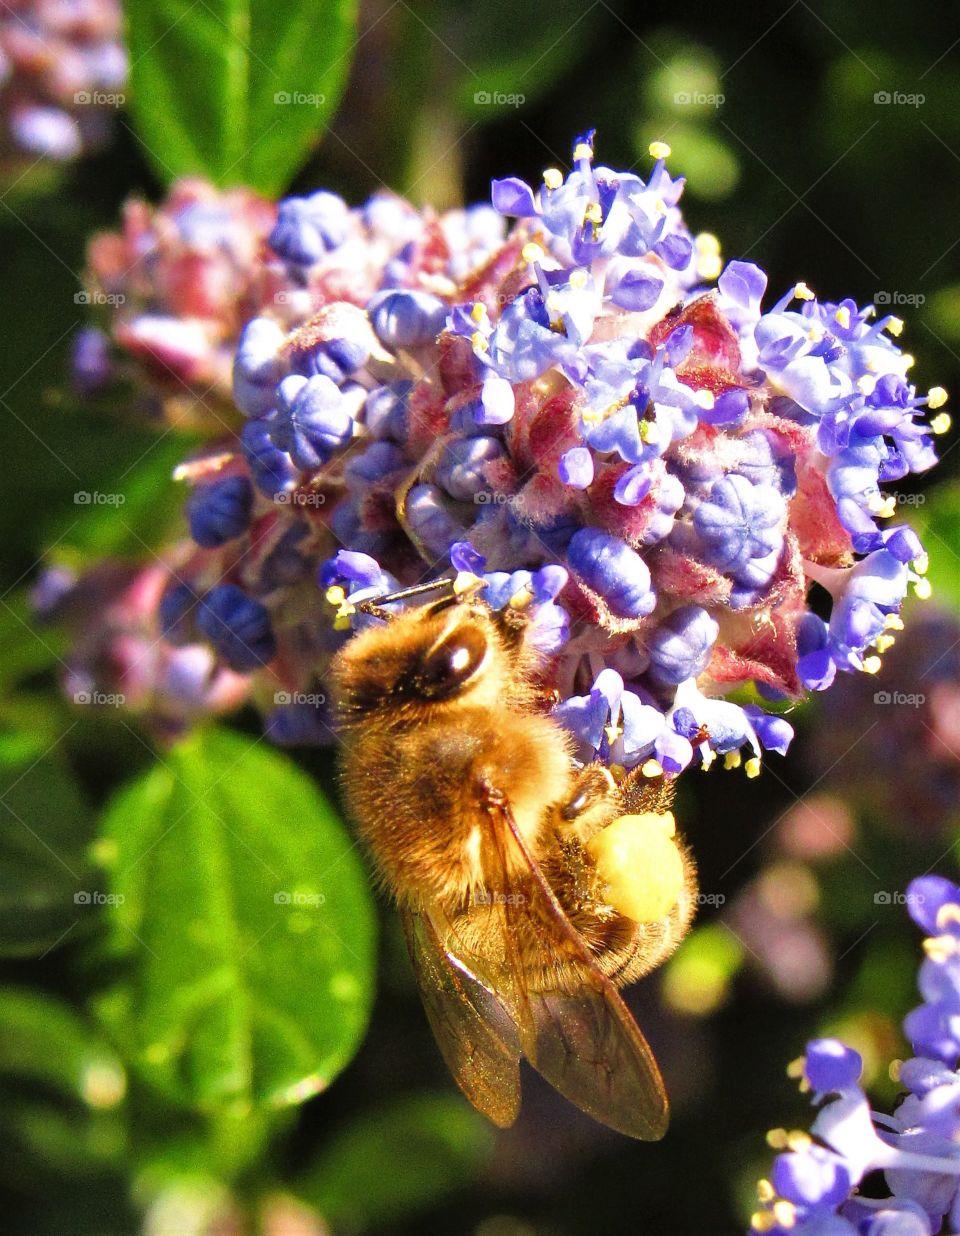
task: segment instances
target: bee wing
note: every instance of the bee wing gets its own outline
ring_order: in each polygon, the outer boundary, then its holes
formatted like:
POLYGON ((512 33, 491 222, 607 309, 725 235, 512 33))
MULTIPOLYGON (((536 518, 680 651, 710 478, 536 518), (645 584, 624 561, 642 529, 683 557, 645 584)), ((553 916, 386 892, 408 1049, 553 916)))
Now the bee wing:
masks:
POLYGON ((574 979, 562 981, 559 969, 556 989, 532 990, 528 981, 514 982, 513 999, 519 1007, 509 1009, 519 1029, 523 1053, 536 1070, 563 1095, 595 1119, 620 1132, 642 1140, 658 1140, 665 1134, 668 1122, 668 1100, 660 1072, 649 1045, 613 984, 598 968, 587 945, 567 917, 518 830, 507 802, 496 799, 489 807, 502 826, 495 828, 503 867, 504 887, 509 887, 509 870, 520 868, 528 876, 505 901, 505 945, 516 954, 508 966, 514 975, 525 973, 517 953, 519 940, 534 938, 534 951, 548 961, 553 958, 573 971, 574 979))
POLYGON ((520 1105, 519 1041, 514 1026, 488 987, 473 975, 464 963, 452 955, 443 944, 441 933, 430 912, 402 911, 403 925, 423 1004, 442 1056, 456 1082, 474 1107, 501 1128, 514 1124, 520 1105))

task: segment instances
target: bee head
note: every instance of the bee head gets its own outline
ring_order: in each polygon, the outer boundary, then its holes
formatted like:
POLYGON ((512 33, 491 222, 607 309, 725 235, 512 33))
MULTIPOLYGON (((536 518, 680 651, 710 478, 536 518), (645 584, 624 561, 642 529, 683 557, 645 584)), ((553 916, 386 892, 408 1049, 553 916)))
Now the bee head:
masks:
POLYGON ((493 704, 511 670, 511 647, 495 615, 479 600, 453 596, 392 616, 389 622, 374 624, 357 633, 339 653, 332 668, 341 710, 346 719, 352 715, 419 705, 441 707, 469 697, 471 703, 493 704))

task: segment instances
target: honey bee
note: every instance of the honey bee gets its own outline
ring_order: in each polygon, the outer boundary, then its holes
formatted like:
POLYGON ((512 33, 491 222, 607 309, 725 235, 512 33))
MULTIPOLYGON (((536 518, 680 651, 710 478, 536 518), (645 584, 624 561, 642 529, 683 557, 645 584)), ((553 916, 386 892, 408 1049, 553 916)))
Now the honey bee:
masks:
POLYGON ((618 784, 600 765, 577 766, 567 731, 547 713, 537 656, 526 637, 530 621, 518 610, 491 611, 474 588, 392 614, 383 606, 406 593, 357 606, 381 619, 354 634, 332 666, 344 752, 341 775, 346 802, 382 882, 398 905, 422 1000, 442 1054, 457 1084, 475 1107, 502 1128, 513 1124, 520 1106, 520 1061, 523 1057, 564 1096, 598 1121, 632 1137, 653 1141, 665 1133, 669 1107, 657 1061, 617 989, 650 971, 669 955, 690 925, 695 899, 695 878, 689 854, 673 835, 669 784, 630 773, 618 784))

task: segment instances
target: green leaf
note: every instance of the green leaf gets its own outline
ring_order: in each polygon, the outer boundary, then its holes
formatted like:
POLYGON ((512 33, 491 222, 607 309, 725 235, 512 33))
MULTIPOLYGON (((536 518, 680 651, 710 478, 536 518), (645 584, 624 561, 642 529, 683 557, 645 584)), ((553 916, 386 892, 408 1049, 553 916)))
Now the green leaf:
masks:
POLYGON ((960 483, 950 482, 937 485, 923 493, 912 496, 917 504, 911 521, 917 529, 929 557, 929 577, 935 599, 954 607, 960 607, 960 483))
POLYGON ((28 593, 20 592, 3 598, 0 602, 0 692, 5 692, 25 678, 48 669, 55 664, 64 643, 62 635, 53 629, 42 626, 31 612, 28 593))
MULTIPOLYGON (((71 774, 54 753, 38 757, 30 749, 0 766, 0 956, 38 956, 66 937, 84 916, 85 908, 74 901, 84 881, 84 853, 90 839, 92 816, 71 774)), ((12 747, 7 743, 6 753, 13 756, 12 747)))
POLYGON ((0 990, 0 1075, 9 1080, 11 1076, 41 1084, 65 1097, 77 1100, 92 1108, 107 1109, 119 1103, 125 1093, 125 1080, 122 1068, 111 1050, 90 1027, 68 1006, 48 996, 8 987, 0 990))
POLYGON ((367 879, 353 843, 320 792, 285 756, 249 738, 213 729, 192 737, 115 798, 104 814, 99 852, 109 860, 109 881, 115 904, 109 907, 113 946, 127 958, 130 982, 101 1001, 101 1011, 147 1081, 172 1100, 213 1112, 298 1102, 325 1088, 352 1058, 366 1026, 374 976, 375 921, 367 879))
POLYGON ((97 1165, 105 1166, 121 1152, 124 1132, 117 1112, 127 1089, 124 1072, 114 1053, 69 1006, 51 998, 23 990, 7 989, 0 991, 0 1124, 7 1160, 11 1153, 19 1168, 27 1156, 29 1175, 63 1171, 87 1172, 97 1165))
POLYGON ((397 1221, 463 1186, 477 1172, 492 1149, 494 1134, 492 1127, 457 1095, 419 1095, 408 1096, 357 1120, 334 1136, 315 1162, 294 1185, 295 1191, 318 1210, 332 1226, 371 1226, 397 1221))
POLYGON ((133 112, 141 142, 165 181, 189 173, 206 175, 221 185, 246 183, 266 194, 281 193, 326 127, 344 87, 356 38, 357 0, 132 0, 126 5, 132 70, 133 112))

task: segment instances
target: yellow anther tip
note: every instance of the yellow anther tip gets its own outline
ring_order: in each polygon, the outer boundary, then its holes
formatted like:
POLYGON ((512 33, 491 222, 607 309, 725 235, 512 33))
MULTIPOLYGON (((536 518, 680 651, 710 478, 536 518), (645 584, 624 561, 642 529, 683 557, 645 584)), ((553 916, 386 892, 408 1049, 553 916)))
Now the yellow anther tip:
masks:
POLYGON ((951 428, 952 422, 950 415, 945 412, 939 414, 931 420, 930 427, 934 434, 939 435, 946 433, 951 428))
POLYGON ((878 673, 882 666, 881 658, 878 656, 869 656, 864 659, 862 668, 865 673, 872 675, 878 673))
POLYGON ((744 766, 746 775, 750 779, 754 779, 760 775, 761 769, 761 762, 759 758, 755 756, 750 758, 746 761, 744 766))
POLYGON ((777 1223, 781 1228, 789 1229, 795 1226, 796 1218, 796 1208, 793 1203, 785 1199, 780 1199, 772 1206, 772 1214, 777 1223))
POLYGON ((804 301, 810 301, 815 299, 815 293, 802 281, 796 284, 794 290, 794 298, 804 301))
POLYGON ((593 151, 588 143, 582 143, 577 144, 573 152, 573 157, 574 161, 588 160, 592 160, 593 156, 593 151))
POLYGON ((551 190, 558 189, 563 182, 563 177, 560 171, 556 168, 551 167, 544 170, 543 175, 543 180, 546 187, 551 190))
POLYGON ((929 580, 925 578, 921 578, 914 582, 914 592, 916 597, 921 600, 926 600, 930 598, 932 594, 932 586, 929 580))
POLYGON ((540 262, 544 257, 544 251, 540 245, 535 242, 529 242, 522 247, 521 254, 524 261, 530 263, 540 262))
POLYGON ((886 328, 890 334, 896 337, 901 336, 904 326, 904 320, 894 315, 887 324, 886 328))
POLYGON ((694 400, 697 406, 705 410, 711 410, 715 405, 715 397, 712 391, 705 389, 700 389, 694 392, 694 400))
POLYGON ((840 306, 837 310, 834 316, 837 323, 842 329, 849 329, 851 321, 850 309, 846 306, 840 306))
POLYGON ((478 301, 473 304, 470 312, 470 316, 474 322, 480 323, 487 317, 487 310, 483 303, 478 301))
POLYGON ((723 261, 719 254, 705 254, 698 257, 697 264, 697 273, 700 278, 707 280, 712 280, 718 277, 723 268, 723 261))
POLYGON ((481 577, 470 571, 459 571, 453 581, 453 591, 455 595, 459 595, 485 585, 485 581, 481 577))
POLYGON ((942 406, 948 400, 948 393, 944 387, 936 386, 930 389, 928 393, 928 406, 932 411, 942 406))
POLYGON ((665 142, 657 140, 650 143, 648 149, 651 157, 658 160, 667 158, 672 154, 671 147, 665 142))
POLYGON ((340 606, 345 601, 346 595, 344 589, 338 585, 334 585, 327 588, 325 594, 325 599, 330 605, 340 606))
POLYGON ((656 759, 650 758, 641 767, 641 772, 643 776, 649 779, 659 777, 663 775, 663 767, 656 759))

